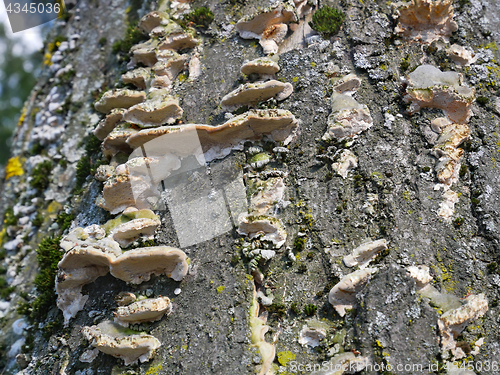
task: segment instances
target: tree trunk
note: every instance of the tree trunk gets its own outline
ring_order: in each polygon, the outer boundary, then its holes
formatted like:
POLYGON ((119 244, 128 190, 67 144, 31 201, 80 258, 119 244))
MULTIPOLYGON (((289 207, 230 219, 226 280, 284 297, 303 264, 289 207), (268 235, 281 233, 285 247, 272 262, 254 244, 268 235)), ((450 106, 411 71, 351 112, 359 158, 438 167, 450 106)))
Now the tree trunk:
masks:
MULTIPOLYGON (((15 138, 0 198, 4 219, 0 240, 4 250, 1 319, 4 374, 195 374, 310 373, 335 374, 335 364, 353 364, 360 373, 437 374, 462 354, 482 374, 497 374, 500 358, 498 318, 500 233, 500 115, 498 50, 500 5, 492 0, 459 0, 449 9, 433 13, 424 25, 405 25, 405 5, 371 0, 321 1, 308 13, 290 4, 280 8, 277 1, 195 0, 189 3, 114 0, 109 2, 81 0, 65 20, 58 20, 46 44, 44 69, 25 107, 15 138), (152 238, 135 241, 130 247, 168 246, 181 249, 189 259, 188 273, 179 282, 162 273, 134 285, 107 273, 82 287, 88 300, 66 325, 54 293, 54 274, 67 278, 70 272, 57 263, 63 255, 60 238, 93 224, 102 225, 121 214, 125 206, 114 211, 109 206, 123 198, 113 189, 104 204, 100 196, 133 150, 125 144, 98 140, 92 133, 104 115, 93 107, 112 88, 142 89, 124 83, 121 74, 148 63, 126 52, 133 45, 147 41, 149 37, 138 38, 137 20, 158 8, 167 12, 172 20, 193 31, 197 46, 175 47, 184 60, 179 72, 156 76, 145 88, 152 104, 155 84, 177 100, 184 113, 153 123, 148 113, 142 123, 127 110, 124 132, 130 135, 144 126, 158 125, 189 129, 185 124, 227 125, 235 131, 197 129, 205 160, 191 170, 171 168, 162 176, 164 192, 156 207, 150 199, 127 205, 152 208, 162 221, 152 238), (119 292, 131 292, 141 298, 170 297, 172 312, 155 322, 136 323, 128 328, 154 336, 162 345, 142 361, 127 366, 122 359, 96 351, 80 330, 113 319, 119 292), (273 11, 284 17, 254 34, 273 36, 287 23, 286 36, 271 56, 281 69, 272 78, 239 72, 242 64, 266 55, 258 39, 242 39, 240 18, 273 11), (282 92, 248 100, 237 108, 224 97, 242 84, 265 78, 282 92), (259 116, 285 114, 293 119, 278 132, 270 122, 261 129, 239 126, 235 122, 255 107, 259 116), (345 12, 339 32, 317 34, 318 20, 311 15, 327 5, 345 12), (183 14, 207 6, 216 18, 204 26, 201 18, 184 19, 183 14), (425 64, 447 72, 459 72, 464 79, 438 77, 425 64), (296 21, 285 19, 287 6, 295 9, 296 21), (467 48, 470 58, 460 50, 450 51, 453 44, 467 48), (293 85, 293 93, 286 98, 287 83, 293 85), (105 168, 112 176, 98 180, 105 168), (363 255, 347 258, 357 248, 363 255), (427 266, 433 281, 424 280, 427 266)), ((184 143, 164 144, 177 157, 199 140, 191 138, 184 143)), ((139 156, 154 157, 145 143, 139 156)), ((427 0, 415 2, 420 11, 430 4, 427 0)), ((445 0, 431 6, 447 8, 445 0)))

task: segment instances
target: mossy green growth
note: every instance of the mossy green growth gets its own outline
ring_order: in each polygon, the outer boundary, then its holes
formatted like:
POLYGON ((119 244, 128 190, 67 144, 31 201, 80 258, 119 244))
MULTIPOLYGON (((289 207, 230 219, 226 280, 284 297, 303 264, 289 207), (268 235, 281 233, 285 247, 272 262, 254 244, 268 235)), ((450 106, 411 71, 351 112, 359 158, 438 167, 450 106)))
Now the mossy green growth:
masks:
POLYGON ((5 300, 10 300, 10 298, 9 297, 12 292, 14 292, 15 288, 14 286, 10 286, 4 277, 0 277, 0 297, 5 300))
POLYGON ((74 218, 74 214, 72 213, 65 213, 67 212, 63 210, 58 213, 58 214, 55 221, 59 226, 59 227, 62 233, 63 232, 70 227, 72 222, 74 218))
POLYGON ((304 313, 308 316, 313 316, 316 312, 318 307, 313 304, 309 304, 304 307, 304 313))
POLYGON ((299 237, 297 236, 294 241, 294 249, 296 252, 300 252, 305 249, 306 241, 307 239, 304 237, 299 237))
POLYGON ((276 314, 279 318, 283 317, 286 313, 286 306, 282 303, 274 303, 267 307, 267 311, 268 309, 269 313, 276 314))
POLYGON ((482 106, 486 106, 487 105, 489 101, 488 97, 483 96, 479 96, 476 98, 476 102, 482 106))
POLYGON ((325 6, 316 11, 313 15, 312 20, 309 24, 312 28, 326 37, 332 36, 337 33, 340 29, 341 25, 345 18, 345 14, 341 11, 336 9, 336 8, 325 6))
POLYGON ((13 209, 12 207, 8 207, 5 212, 4 215, 4 226, 8 226, 12 225, 13 226, 17 225, 18 219, 14 214, 13 209))
POLYGON ((214 15, 212 11, 207 7, 201 7, 194 10, 188 14, 184 16, 183 20, 179 23, 184 27, 191 26, 198 28, 202 28, 207 29, 214 19, 214 15))
POLYGON ((53 166, 51 161, 45 160, 37 165, 33 170, 31 174, 32 178, 30 182, 30 186, 35 188, 43 192, 49 185, 50 181, 50 176, 53 166))
POLYGON ((293 353, 289 351, 282 351, 277 353, 278 362, 279 362, 281 366, 285 366, 287 365, 289 361, 294 360, 296 357, 297 356, 293 353))
POLYGON ((124 39, 121 40, 114 43, 112 47, 112 52, 116 54, 117 53, 128 54, 133 45, 135 45, 148 38, 137 28, 137 23, 134 22, 128 25, 124 39))
POLYGON ((37 259, 40 271, 40 272, 35 278, 34 283, 39 294, 39 296, 31 303, 31 307, 29 310, 29 318, 40 320, 44 319, 51 307, 55 304, 56 296, 54 291, 55 287, 55 279, 57 271, 57 264, 62 259, 63 253, 60 249, 59 244, 62 237, 47 237, 42 239, 37 250, 37 259))

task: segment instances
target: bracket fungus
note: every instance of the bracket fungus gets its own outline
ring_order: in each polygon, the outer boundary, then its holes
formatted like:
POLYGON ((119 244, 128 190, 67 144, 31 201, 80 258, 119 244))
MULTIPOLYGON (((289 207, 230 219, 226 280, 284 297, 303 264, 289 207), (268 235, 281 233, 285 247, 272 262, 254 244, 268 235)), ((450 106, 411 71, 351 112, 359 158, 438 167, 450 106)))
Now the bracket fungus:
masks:
POLYGON ((126 89, 113 89, 105 92, 101 98, 94 104, 95 109, 100 112, 105 113, 109 113, 112 109, 117 108, 128 108, 145 100, 146 96, 145 92, 141 91, 137 91, 126 89))
POLYGON ((159 126, 165 124, 172 124, 183 115, 183 111, 179 104, 178 100, 168 95, 159 95, 153 97, 149 100, 131 107, 126 111, 123 117, 125 121, 135 124, 142 128, 153 127, 159 126))
POLYGON ((112 109, 110 113, 108 113, 106 117, 99 122, 94 131, 94 135, 101 141, 105 139, 115 128, 122 120, 125 109, 121 108, 115 108, 117 109, 112 109))
POLYGON ((320 345, 322 340, 326 338, 327 334, 328 325, 324 323, 319 321, 312 320, 307 322, 307 325, 304 325, 299 334, 298 343, 304 346, 308 346, 314 348, 320 345))
POLYGON ((249 76, 253 74, 257 74, 261 80, 268 78, 274 77, 275 75, 280 69, 279 65, 273 59, 264 57, 265 58, 260 58, 252 60, 243 64, 240 70, 245 75, 249 76))
POLYGON ((337 162, 332 163, 332 168, 344 179, 347 177, 349 170, 357 168, 358 164, 358 160, 356 156, 352 151, 348 150, 343 150, 337 162))
POLYGON ((137 88, 141 90, 145 90, 147 88, 148 84, 151 79, 151 74, 152 72, 150 68, 146 68, 140 67, 125 73, 121 76, 121 80, 126 84, 132 84, 137 88))
POLYGON ((190 49, 196 47, 200 41, 196 37, 195 31, 191 29, 186 30, 188 31, 178 31, 170 33, 158 46, 159 51, 168 49, 178 51, 184 49, 190 49))
POLYGON ((322 139, 326 141, 336 139, 339 141, 349 138, 353 138, 373 125, 373 121, 368 108, 366 105, 358 103, 354 98, 349 95, 335 92, 332 96, 331 101, 332 112, 328 119, 328 128, 322 139))
POLYGON ((145 34, 149 34, 154 28, 161 26, 167 26, 170 22, 169 16, 167 13, 159 11, 155 11, 148 13, 142 17, 138 24, 138 28, 145 34))
POLYGON ((278 101, 286 100, 293 92, 293 87, 289 82, 285 83, 275 80, 263 82, 247 83, 242 85, 222 98, 221 105, 224 110, 234 110, 242 106, 254 106, 259 102, 265 101, 274 97, 278 101))
POLYGON ((469 66, 477 61, 477 56, 472 50, 472 52, 464 47, 456 44, 453 44, 446 50, 447 56, 451 58, 457 65, 464 66, 469 66))
POLYGON ((458 24, 453 20, 454 15, 453 8, 453 0, 439 0, 435 1, 429 0, 413 0, 409 2, 398 2, 394 4, 395 9, 395 14, 398 20, 395 32, 402 35, 407 39, 417 40, 427 44, 442 38, 446 43, 453 32, 458 30, 458 24))
POLYGON ((369 280, 373 273, 377 272, 377 268, 363 268, 347 275, 338 282, 329 292, 329 302, 335 309, 339 315, 343 317, 346 313, 346 309, 353 309, 356 304, 356 295, 365 285, 369 280))
POLYGON ((256 15, 244 18, 238 21, 235 28, 239 33, 240 37, 244 39, 258 39, 266 54, 273 53, 277 53, 279 45, 286 35, 288 30, 288 24, 293 22, 296 23, 299 19, 294 5, 286 3, 279 3, 276 5, 262 10, 256 15))
POLYGON ((155 231, 161 224, 159 217, 150 210, 144 209, 122 214, 118 217, 109 221, 105 224, 103 226, 110 237, 114 240, 119 243, 121 247, 125 248, 132 244, 137 239, 140 237, 145 237, 147 238, 153 235, 155 231))
POLYGON ((126 142, 129 137, 138 132, 131 124, 126 123, 122 123, 116 126, 106 137, 101 145, 103 152, 104 156, 110 158, 120 152, 127 154, 129 154, 132 150, 126 142))
POLYGON ((442 337, 441 340, 441 344, 443 352, 450 350, 453 356, 453 360, 459 359, 465 357, 466 355, 462 348, 457 345, 456 339, 468 324, 474 320, 483 316, 488 309, 488 302, 484 294, 480 294, 478 295, 470 295, 466 298, 465 303, 461 307, 445 312, 438 320, 438 326, 442 337))
POLYGON ((150 279, 151 275, 165 275, 179 282, 188 272, 187 255, 182 251, 175 248, 164 246, 155 246, 153 247, 139 248, 128 251, 124 253, 111 264, 110 271, 113 276, 121 280, 135 284, 139 284, 150 279))
MULTIPOLYGON (((217 126, 193 124, 160 127, 153 129, 144 129, 128 138, 127 142, 129 146, 135 149, 157 138, 162 137, 156 142, 168 142, 168 152, 179 155, 185 155, 187 145, 183 138, 190 138, 190 133, 196 131, 206 162, 227 156, 233 148, 237 148, 247 140, 259 140, 265 135, 276 141, 287 141, 294 133, 298 125, 298 121, 289 111, 278 109, 269 109, 267 110, 252 110, 234 117, 223 124, 217 126), (178 151, 176 145, 183 145, 178 151)), ((190 143, 191 148, 199 146, 190 143)), ((158 147, 165 147, 165 145, 158 144, 158 147)))
POLYGON ((115 322, 126 327, 130 324, 133 324, 145 322, 152 322, 160 320, 165 314, 169 314, 172 309, 172 305, 168 297, 161 297, 157 298, 149 298, 134 302, 126 306, 121 306, 117 308, 116 312, 114 312, 115 322))
POLYGON ((241 235, 247 236, 251 239, 258 238, 262 241, 269 241, 273 243, 276 248, 280 248, 286 241, 287 235, 286 231, 280 220, 272 216, 264 215, 250 215, 242 214, 238 219, 238 228, 237 232, 241 235))
POLYGON ((82 333, 92 346, 104 353, 123 360, 125 365, 130 365, 139 362, 143 363, 151 359, 155 350, 161 346, 160 341, 151 335, 143 334, 132 334, 124 329, 110 322, 103 322, 96 326, 86 326, 82 328, 82 333))
POLYGON ((275 347, 273 344, 266 342, 265 337, 266 332, 268 331, 270 327, 266 325, 267 317, 264 315, 259 317, 259 304, 257 300, 257 295, 254 288, 253 297, 250 308, 249 320, 250 330, 250 337, 252 345, 258 348, 263 362, 262 366, 259 372, 259 375, 265 375, 272 374, 271 369, 272 363, 275 357, 275 347))
POLYGON ((408 85, 404 99, 407 102, 411 102, 409 110, 410 114, 416 113, 423 108, 434 108, 441 109, 446 116, 452 123, 463 124, 467 122, 472 114, 470 107, 475 97, 475 89, 462 84, 462 74, 454 72, 443 72, 437 68, 431 65, 421 65, 408 75, 408 85))
POLYGON ((89 297, 81 294, 81 290, 84 285, 95 281, 98 277, 106 275, 109 270, 109 266, 116 257, 120 256, 122 252, 118 243, 109 238, 105 237, 105 232, 97 224, 84 229, 79 227, 75 229, 61 239, 60 246, 66 252, 58 265, 59 270, 56 279, 57 305, 63 312, 65 324, 81 310, 89 297))
POLYGON ((366 268, 370 262, 374 260, 377 255, 382 251, 387 249, 387 240, 382 239, 380 240, 372 241, 365 243, 354 249, 352 254, 344 257, 343 260, 344 264, 348 267, 352 267, 359 266, 360 270, 366 268))
POLYGON ((247 178, 247 184, 249 191, 255 191, 250 198, 250 203, 249 212, 255 215, 263 215, 270 214, 274 211, 275 203, 283 200, 285 185, 282 177, 272 177, 265 180, 262 180, 258 178, 247 178))
POLYGON ((137 44, 132 47, 130 51, 131 59, 130 66, 134 66, 140 63, 147 67, 152 67, 158 60, 157 56, 158 40, 154 39, 151 39, 143 43, 137 44))

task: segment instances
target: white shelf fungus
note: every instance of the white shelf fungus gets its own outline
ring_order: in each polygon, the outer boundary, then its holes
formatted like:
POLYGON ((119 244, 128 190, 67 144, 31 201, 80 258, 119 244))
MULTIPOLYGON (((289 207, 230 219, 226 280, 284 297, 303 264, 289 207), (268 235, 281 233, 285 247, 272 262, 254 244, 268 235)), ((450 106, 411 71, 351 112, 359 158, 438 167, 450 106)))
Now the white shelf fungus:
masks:
POLYGON ((349 95, 335 92, 332 96, 331 101, 332 113, 328 119, 328 128, 322 139, 326 141, 333 139, 336 139, 340 141, 346 138, 353 138, 373 125, 373 120, 367 106, 359 103, 349 95))
POLYGON ((110 90, 104 93, 102 97, 94 104, 95 109, 100 112, 109 113, 112 109, 117 108, 128 108, 145 100, 146 96, 145 92, 141 91, 137 91, 126 89, 113 89, 115 90, 110 90))
POLYGON ((99 122, 94 131, 94 135, 100 140, 104 140, 114 129, 118 123, 122 120, 125 109, 118 108, 112 110, 106 117, 99 122))
POLYGON ((364 268, 366 269, 361 269, 347 275, 329 291, 329 303, 333 306, 340 316, 344 316, 346 312, 345 310, 354 308, 356 304, 356 295, 364 286, 369 280, 373 273, 377 272, 377 269, 373 268, 364 268))
POLYGON ((439 0, 435 1, 429 0, 414 0, 409 2, 400 2, 393 4, 396 9, 395 13, 398 21, 395 32, 401 34, 407 39, 417 40, 429 44, 436 40, 442 38, 447 42, 452 33, 458 29, 458 25, 453 19, 454 15, 453 10, 453 0, 439 0))
POLYGON ((120 152, 127 154, 129 154, 132 150, 126 142, 127 139, 138 131, 130 126, 129 124, 123 124, 119 125, 107 135, 103 142, 101 146, 104 156, 110 158, 120 152))
POLYGON ((280 248, 285 243, 287 236, 285 229, 280 220, 274 217, 265 215, 248 215, 242 214, 238 219, 238 228, 237 232, 241 235, 247 236, 251 239, 258 237, 261 241, 269 241, 273 243, 276 248, 280 248))
POLYGON ((275 80, 263 82, 247 83, 242 85, 222 98, 221 105, 224 110, 234 110, 242 106, 254 106, 259 102, 274 98, 279 101, 285 100, 287 98, 293 93, 293 86, 289 83, 285 83, 275 80))
POLYGON ((126 84, 132 84, 136 87, 141 90, 145 90, 147 88, 148 84, 151 79, 152 72, 150 68, 146 68, 140 67, 125 73, 121 76, 121 80, 126 84))
POLYGON ((348 150, 343 150, 338 160, 331 165, 332 169, 336 171, 343 179, 347 178, 348 172, 353 169, 357 168, 358 164, 358 160, 356 156, 352 151, 348 150))
POLYGON ((124 114, 124 120, 130 123, 135 124, 142 128, 153 127, 159 126, 165 124, 172 124, 183 115, 183 111, 179 104, 178 100, 168 95, 163 96, 163 95, 130 107, 124 114))
POLYGON ((188 272, 187 255, 182 251, 175 248, 164 246, 157 246, 155 247, 137 248, 124 253, 111 264, 110 271, 113 276, 121 280, 135 284, 139 284, 144 281, 148 281, 152 275, 165 275, 179 282, 188 272))
POLYGON ((360 269, 366 268, 370 262, 374 260, 377 255, 382 251, 387 249, 387 240, 382 239, 380 240, 372 241, 365 243, 354 249, 352 254, 344 257, 343 260, 344 264, 348 267, 352 267, 359 266, 360 269))
POLYGON ((273 59, 264 57, 263 58, 259 58, 248 62, 243 65, 240 70, 242 73, 248 76, 255 74, 259 75, 263 79, 269 77, 273 77, 280 69, 279 65, 273 59))
POLYGON ((82 333, 92 346, 104 353, 123 360, 125 365, 130 365, 139 362, 143 363, 151 359, 154 353, 161 345, 160 341, 151 335, 143 334, 132 334, 123 329, 119 329, 110 322, 103 322, 96 326, 87 327, 82 327, 82 333))
POLYGON ((114 312, 115 322, 126 327, 130 324, 133 324, 145 322, 151 322, 160 320, 165 314, 170 314, 172 307, 169 297, 160 297, 158 298, 154 298, 144 299, 130 304, 126 306, 121 306, 117 308, 116 312, 114 312))
POLYGON ((442 337, 441 340, 441 344, 443 352, 450 350, 453 356, 453 360, 464 358, 466 355, 462 348, 457 346, 456 339, 469 323, 483 316, 488 309, 488 302, 484 294, 480 294, 478 295, 471 295, 466 298, 465 304, 458 308, 445 312, 438 320, 438 326, 442 337))

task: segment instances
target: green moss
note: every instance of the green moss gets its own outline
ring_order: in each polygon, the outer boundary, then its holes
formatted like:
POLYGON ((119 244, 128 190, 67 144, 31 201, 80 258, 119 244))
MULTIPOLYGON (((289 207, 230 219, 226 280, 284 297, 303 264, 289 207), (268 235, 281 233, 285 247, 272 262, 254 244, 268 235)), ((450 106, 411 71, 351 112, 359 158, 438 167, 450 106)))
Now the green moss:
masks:
POLYGON ((192 27, 207 29, 214 19, 214 14, 209 8, 205 7, 201 7, 194 10, 188 14, 184 16, 183 21, 180 22, 181 26, 185 27, 190 26, 194 26, 192 27))
POLYGON ((476 102, 482 106, 486 106, 488 104, 489 100, 487 97, 483 96, 479 96, 476 98, 476 102))
POLYGON ((299 263, 298 268, 298 272, 303 274, 307 272, 307 265, 304 263, 299 263))
POLYGON ((67 213, 63 210, 58 213, 58 214, 55 221, 59 226, 61 232, 63 232, 68 229, 69 229, 74 218, 74 214, 72 213, 67 213))
POLYGON ((406 72, 408 69, 410 65, 409 56, 407 55, 406 57, 402 59, 400 66, 401 70, 404 72, 406 72))
POLYGON ((341 25, 345 18, 345 14, 341 11, 331 7, 325 6, 316 11, 313 15, 312 20, 309 24, 312 28, 324 36, 327 37, 337 34, 340 29, 341 25))
POLYGON ((34 218, 32 222, 33 226, 38 227, 39 227, 43 224, 44 218, 42 214, 38 213, 35 218, 34 218))
POLYGON ((487 268, 490 273, 494 273, 496 272, 498 268, 498 264, 496 262, 492 262, 487 265, 487 268))
POLYGON ((98 44, 102 47, 102 46, 106 45, 107 41, 107 38, 105 37, 101 37, 99 40, 98 44))
POLYGON ((316 312, 318 307, 313 304, 309 304, 304 307, 304 313, 308 316, 313 316, 316 312))
POLYGON ((18 219, 14 214, 13 209, 12 207, 8 207, 5 212, 4 215, 4 226, 13 226, 17 225, 18 219))
POLYGON ((268 312, 272 314, 276 314, 279 318, 283 317, 286 313, 286 306, 282 303, 274 303, 267 307, 268 312))
POLYGON ((121 40, 114 43, 112 47, 112 52, 116 54, 116 53, 120 53, 128 55, 129 52, 132 47, 133 46, 148 38, 137 28, 137 23, 132 23, 127 26, 126 33, 124 39, 121 40))
POLYGON ((294 241, 294 249, 296 252, 300 252, 305 249, 306 239, 305 237, 299 237, 297 236, 294 241))
POLYGON ((0 297, 5 300, 10 300, 9 296, 10 296, 11 293, 15 291, 16 288, 13 286, 9 286, 9 285, 4 277, 0 277, 0 297))
POLYGON ((422 171, 424 172, 428 172, 432 169, 428 166, 424 166, 426 167, 422 167, 422 171))
POLYGON ((61 237, 47 237, 42 239, 37 250, 37 259, 40 272, 35 278, 34 283, 39 294, 37 298, 32 302, 30 307, 23 309, 30 319, 41 320, 45 318, 48 312, 55 304, 56 296, 54 291, 55 287, 55 279, 57 271, 57 264, 62 258, 63 254, 59 247, 61 237))
POLYGON ((298 303, 297 302, 293 302, 290 307, 291 311, 296 314, 300 314, 300 310, 298 306, 298 303))
POLYGON ((76 189, 77 191, 81 190, 81 189, 87 178, 91 173, 91 158, 87 155, 83 155, 80 159, 77 164, 76 169, 76 189))
POLYGON ((50 180, 50 176, 53 166, 51 161, 45 160, 37 165, 32 171, 31 176, 30 186, 39 190, 43 191, 49 186, 50 180))

